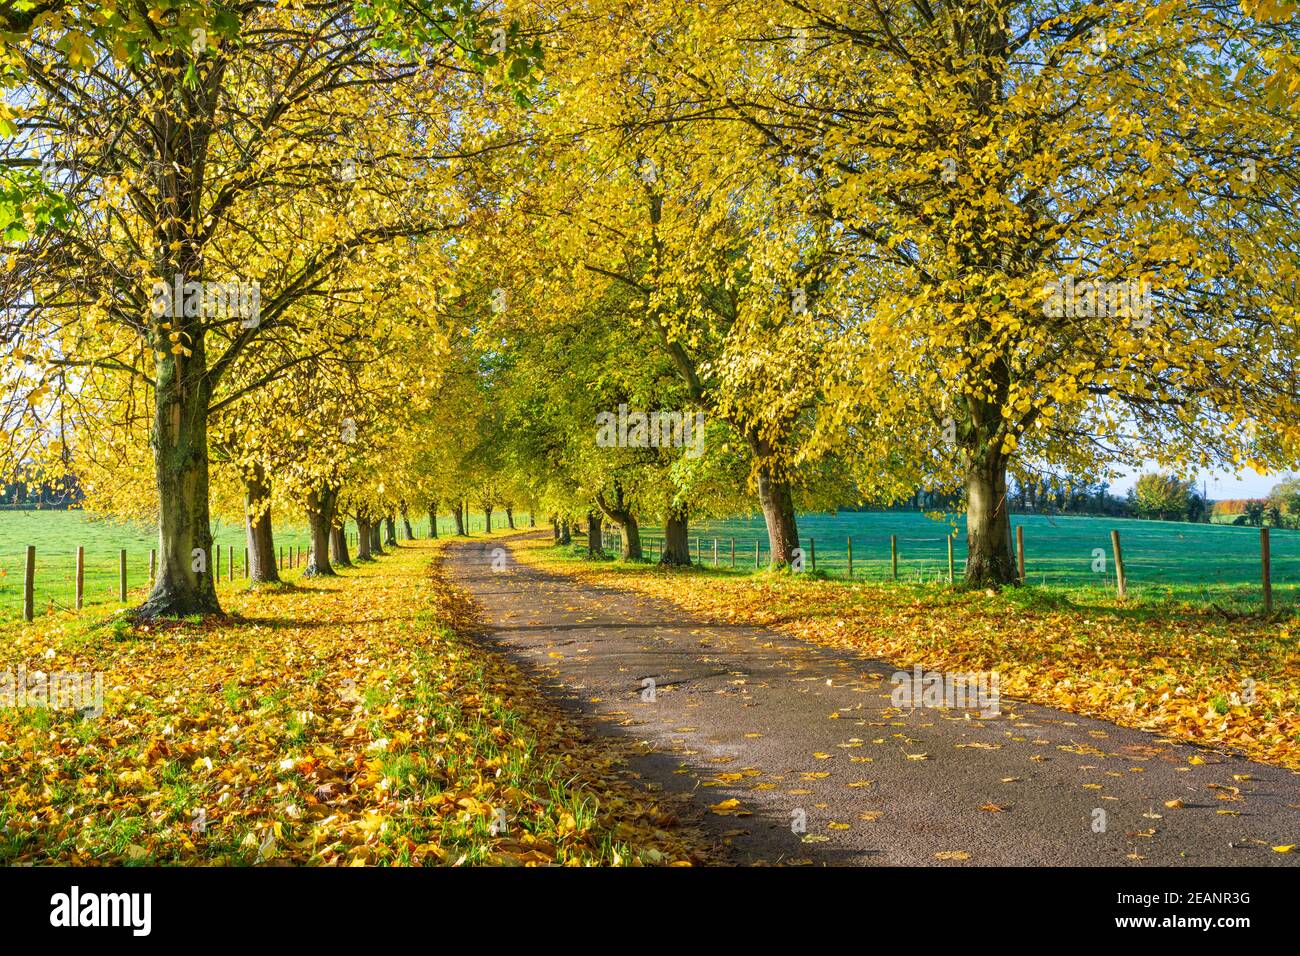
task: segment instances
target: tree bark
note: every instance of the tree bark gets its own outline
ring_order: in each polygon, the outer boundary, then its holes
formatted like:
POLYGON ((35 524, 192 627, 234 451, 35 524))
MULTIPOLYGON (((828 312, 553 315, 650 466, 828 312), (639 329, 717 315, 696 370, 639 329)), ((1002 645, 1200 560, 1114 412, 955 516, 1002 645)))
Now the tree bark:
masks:
POLYGON ((249 578, 252 583, 279 583, 272 526, 270 495, 271 490, 263 466, 259 463, 246 470, 244 475, 245 491, 246 538, 249 556, 249 578))
POLYGON ((332 528, 336 491, 327 485, 323 485, 318 489, 313 488, 307 495, 307 516, 310 530, 311 550, 309 562, 304 572, 304 576, 331 576, 335 574, 329 559, 330 532, 332 528))
POLYGON ((552 528, 553 538, 553 544, 559 545, 560 541, 560 525, 558 519, 553 516, 550 519, 552 528))
POLYGON ((666 566, 691 566, 688 517, 686 510, 673 510, 667 515, 665 523, 665 547, 659 563, 666 566))
POLYGON ((794 551, 799 545, 797 529, 791 492, 788 482, 778 475, 772 463, 759 457, 757 472, 758 494, 768 534, 772 569, 790 565, 794 560, 794 551))
POLYGON ((637 520, 624 496, 621 482, 615 481, 613 485, 613 501, 608 501, 602 493, 596 495, 597 505, 606 518, 617 527, 620 535, 620 555, 623 560, 640 560, 643 556, 637 520))
POLYGON ((466 536, 463 505, 458 502, 453 512, 456 528, 456 532, 457 536, 466 536))
POLYGON ((490 533, 492 530, 492 520, 493 508, 488 505, 484 505, 485 523, 485 532, 490 533))
POLYGON ((372 534, 372 526, 369 518, 358 514, 356 518, 358 529, 358 547, 357 558, 358 562, 374 560, 371 552, 372 534))
POLYGON ((437 506, 438 502, 436 500, 430 502, 428 506, 428 511, 430 527, 429 537, 432 539, 438 538, 437 527, 437 506))
POLYGON ((190 356, 165 354, 158 361, 155 390, 156 404, 151 441, 154 451, 156 485, 159 509, 159 561, 154 584, 146 601, 134 613, 141 618, 222 613, 215 591, 213 545, 210 525, 207 420, 210 392, 201 328, 196 328, 190 356))
POLYGON ((330 533, 331 553, 331 561, 334 567, 353 567, 350 559, 347 538, 346 521, 340 525, 332 525, 330 533))
POLYGON ((385 546, 394 548, 397 547, 396 528, 395 517, 390 514, 384 520, 386 535, 384 541, 385 546))
POLYGON ((386 554, 383 542, 383 521, 380 519, 371 523, 371 547, 372 555, 377 556, 381 556, 386 554))
POLYGON ((515 531, 515 527, 513 515, 513 510, 511 506, 507 506, 505 510, 507 518, 508 528, 515 531))
POLYGON ((968 554, 964 583, 970 587, 999 586, 1016 583, 1018 575, 1013 553, 1009 511, 1006 498, 1006 460, 994 450, 982 456, 973 456, 967 469, 966 488, 968 554))
POLYGON ((634 515, 630 512, 625 512, 621 520, 616 520, 616 524, 619 530, 621 542, 620 555, 623 560, 642 560, 643 552, 639 531, 639 525, 634 515))
POLYGON ((407 540, 414 540, 415 536, 410 521, 407 506, 403 503, 401 509, 401 515, 404 533, 407 540))
POLYGON ((572 542, 572 536, 569 522, 566 520, 560 524, 560 533, 559 544, 563 546, 569 546, 572 542))
POLYGON ((593 510, 588 512, 587 520, 588 554, 593 556, 604 554, 602 538, 602 516, 599 511, 593 510))

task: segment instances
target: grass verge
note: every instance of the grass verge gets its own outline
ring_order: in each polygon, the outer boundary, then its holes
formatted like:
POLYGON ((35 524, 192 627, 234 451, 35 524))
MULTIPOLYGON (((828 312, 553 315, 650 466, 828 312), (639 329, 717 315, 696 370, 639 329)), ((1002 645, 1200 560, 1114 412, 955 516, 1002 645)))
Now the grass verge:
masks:
POLYGON ((622 778, 618 757, 592 744, 514 668, 470 641, 472 605, 440 575, 441 541, 422 541, 332 579, 302 579, 290 571, 286 584, 255 589, 226 584, 220 596, 231 617, 131 627, 122 613, 54 614, 29 625, 0 625, 0 671, 103 673, 103 713, 94 717, 46 707, 0 707, 0 863, 76 864, 563 865, 606 864, 688 864, 706 856, 673 813, 622 778))

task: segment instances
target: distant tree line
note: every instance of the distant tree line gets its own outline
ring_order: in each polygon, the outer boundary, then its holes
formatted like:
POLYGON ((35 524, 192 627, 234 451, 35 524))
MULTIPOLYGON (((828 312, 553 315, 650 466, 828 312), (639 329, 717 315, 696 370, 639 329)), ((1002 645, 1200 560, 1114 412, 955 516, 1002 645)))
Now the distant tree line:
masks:
POLYGON ((33 482, 15 481, 3 485, 3 493, 0 497, 0 508, 15 509, 66 509, 79 506, 85 496, 75 476, 70 475, 57 482, 33 482))
MULTIPOLYGON (((1127 497, 1111 494, 1109 482, 1093 482, 1070 475, 1046 475, 1030 482, 1009 478, 1007 496, 1012 513, 1070 514, 1100 516, 1134 516, 1136 512, 1132 492, 1127 497)), ((918 488, 909 496, 891 505, 883 507, 864 506, 843 510, 926 511, 954 511, 963 508, 962 493, 942 494, 918 488)))
MULTIPOLYGON (((1112 494, 1108 482, 1093 482, 1068 475, 1043 477, 1032 481, 1010 480, 1007 495, 1012 513, 1035 514, 1108 516, 1201 523, 1225 523, 1257 527, 1300 528, 1300 477, 1288 477, 1274 486, 1267 498, 1211 500, 1191 482, 1170 474, 1146 473, 1123 496, 1112 494)), ((953 511, 962 509, 962 494, 939 494, 919 488, 906 498, 886 507, 861 506, 842 510, 857 511, 953 511)))
POLYGON ((1274 485, 1267 498, 1245 499, 1228 499, 1215 502, 1213 506, 1214 519, 1219 522, 1258 527, 1266 526, 1300 529, 1300 477, 1290 477, 1274 485))

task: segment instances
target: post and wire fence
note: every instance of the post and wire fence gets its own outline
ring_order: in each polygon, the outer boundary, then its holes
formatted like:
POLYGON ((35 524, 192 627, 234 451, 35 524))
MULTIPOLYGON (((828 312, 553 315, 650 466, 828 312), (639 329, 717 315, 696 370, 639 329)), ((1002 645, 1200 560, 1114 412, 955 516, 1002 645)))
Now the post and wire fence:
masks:
MULTIPOLYGON (((16 610, 24 621, 33 621, 38 612, 79 611, 89 605, 127 601, 132 591, 147 590, 155 583, 160 565, 157 548, 110 548, 92 544, 77 544, 72 548, 26 544, 18 554, 18 568, 10 571, 7 559, 13 557, 0 549, 0 620, 16 610), (9 589, 21 589, 16 600, 4 598, 9 589)), ((233 528, 215 530, 209 569, 215 583, 230 583, 250 579, 250 552, 243 540, 238 546, 229 542, 233 528)), ((278 571, 301 570, 310 564, 310 540, 305 529, 292 528, 277 532, 273 559, 278 571)), ((527 530, 535 519, 526 511, 507 516, 504 512, 464 514, 463 523, 466 533, 486 532, 490 520, 493 531, 507 530, 512 519, 516 529, 527 530)), ((428 517, 412 523, 408 534, 406 519, 398 515, 393 526, 397 541, 431 537, 428 517)), ((438 516, 436 526, 439 536, 456 534, 454 517, 438 516)), ((344 533, 350 547, 358 545, 360 536, 344 521, 344 533)), ((381 519, 381 540, 387 541, 387 519, 381 519)))
MULTIPOLYGON (((1155 549, 1150 531, 1134 534, 1111 527, 1108 539, 1064 548, 1042 526, 1027 533, 1025 524, 1017 522, 1009 545, 1017 579, 1024 584, 1086 586, 1112 591, 1118 598, 1128 597, 1135 581, 1142 587, 1178 585, 1181 593, 1196 596, 1198 577, 1181 580, 1160 573, 1174 562, 1166 545, 1155 549)), ((160 568, 156 549, 105 549, 78 543, 74 549, 28 545, 20 554, 21 593, 0 604, 0 618, 13 609, 30 622, 39 610, 79 610, 89 604, 126 601, 130 591, 151 586, 160 568)), ((816 535, 799 538, 795 570, 850 580, 952 585, 965 574, 964 543, 955 535, 909 535, 887 534, 816 535)), ((1300 580, 1300 534, 1260 527, 1254 548, 1238 547, 1231 576, 1200 563, 1205 598, 1210 599, 1209 584, 1248 585, 1267 614, 1276 606, 1275 586, 1280 585, 1292 594, 1300 580)), ((765 535, 706 533, 696 530, 685 539, 687 552, 696 566, 739 571, 762 569, 772 556, 765 535)), ((214 543, 210 572, 217 583, 248 579, 251 570, 247 547, 214 543)), ((303 533, 286 532, 278 539, 274 562, 280 571, 305 568, 310 560, 310 545, 303 533)), ((509 528, 505 515, 465 514, 461 522, 466 534, 509 528)), ((652 530, 640 536, 643 560, 659 561, 668 549, 668 538, 652 530)), ((397 540, 431 537, 428 519, 411 524, 399 517, 392 526, 397 540)), ((603 549, 611 555, 621 552, 621 533, 605 524, 601 533, 603 549)), ((437 536, 458 534, 454 518, 437 516, 437 536)), ((0 594, 17 575, 7 569, 0 552, 0 594)), ((536 528, 527 512, 512 515, 517 530, 536 528)), ((1207 525, 1172 529, 1179 540, 1207 525)), ((359 545, 359 535, 343 525, 349 546, 359 545)), ((388 541, 386 520, 380 519, 380 541, 388 541)))
MULTIPOLYGON (((1274 530, 1268 527, 1259 528, 1256 547, 1238 546, 1230 569, 1194 559, 1172 560, 1167 546, 1152 548, 1151 531, 1124 531, 1113 527, 1105 537, 1067 551, 1039 528, 1028 531, 1023 523, 1016 523, 1008 547, 1017 582, 1031 585, 1089 587, 1123 598, 1131 596, 1136 568, 1140 587, 1172 589, 1182 596, 1212 598, 1210 587, 1225 584, 1253 592, 1267 614, 1275 610, 1275 586, 1279 583, 1274 530)), ((956 534, 920 535, 801 535, 791 570, 850 580, 953 585, 965 577, 965 540, 956 534)), ((765 568, 771 557, 767 536, 693 531, 683 540, 690 561, 701 568, 746 571, 765 568)), ((1279 581, 1291 589, 1300 583, 1300 533, 1284 532, 1288 546, 1285 574, 1279 581)), ((653 530, 639 535, 643 561, 658 562, 668 553, 669 539, 653 530)), ((602 547, 609 556, 621 554, 622 540, 618 528, 602 528, 602 547)), ((1187 533, 1173 529, 1181 540, 1187 533)))

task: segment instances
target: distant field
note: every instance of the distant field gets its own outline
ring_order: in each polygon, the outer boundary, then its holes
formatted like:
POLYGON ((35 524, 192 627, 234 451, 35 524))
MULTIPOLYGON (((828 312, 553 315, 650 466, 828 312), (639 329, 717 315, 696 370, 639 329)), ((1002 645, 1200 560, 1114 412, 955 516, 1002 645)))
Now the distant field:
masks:
MULTIPOLYGON (((37 511, 0 510, 0 619, 21 614, 26 546, 36 546, 35 606, 38 613, 72 607, 75 599, 75 558, 78 545, 85 547, 85 605, 117 601, 119 549, 126 548, 128 589, 144 588, 148 583, 150 549, 157 549, 157 529, 151 526, 100 519, 80 511, 41 510, 37 511)), ((237 577, 242 572, 245 537, 243 525, 217 522, 213 524, 216 542, 221 548, 222 578, 228 576, 228 548, 235 547, 237 577)), ((276 525, 276 546, 307 548, 310 541, 305 523, 276 525)), ((428 533, 428 517, 412 515, 413 529, 420 537, 428 533)), ((451 517, 439 516, 439 530, 442 535, 455 529, 451 517)), ((482 530, 483 515, 470 515, 470 530, 482 530)), ((505 526, 505 515, 493 513, 493 526, 505 526)))
MULTIPOLYGON (((1014 515, 1011 524, 1024 527, 1027 579, 1031 584, 1083 588, 1113 589, 1115 579, 1109 531, 1119 529, 1130 590, 1139 595, 1196 600, 1258 600, 1260 593, 1260 537, 1258 528, 1105 518, 1014 515), (1101 549, 1105 557, 1104 573, 1093 572, 1094 549, 1101 549)), ((946 578, 947 562, 946 534, 956 527, 954 551, 957 575, 963 574, 966 549, 964 522, 954 517, 940 523, 915 512, 842 512, 838 514, 805 514, 798 517, 799 535, 805 551, 815 550, 817 569, 839 576, 848 573, 848 537, 852 538, 854 576, 878 580, 890 576, 890 535, 898 537, 900 579, 913 581, 946 578)), ((718 538, 719 564, 730 565, 731 539, 735 539, 737 567, 753 567, 756 541, 767 561, 767 538, 761 515, 742 519, 702 522, 691 529, 692 553, 701 542, 706 564, 713 564, 713 539, 718 538)), ((1300 531, 1271 529, 1272 575, 1276 600, 1294 603, 1300 595, 1300 531)), ((663 529, 651 525, 643 533, 658 537, 663 529)))

